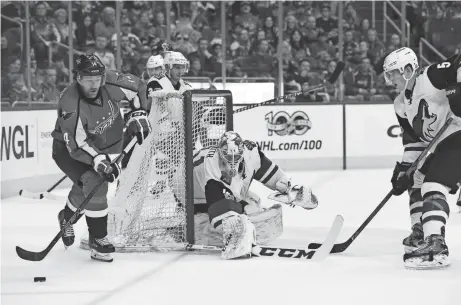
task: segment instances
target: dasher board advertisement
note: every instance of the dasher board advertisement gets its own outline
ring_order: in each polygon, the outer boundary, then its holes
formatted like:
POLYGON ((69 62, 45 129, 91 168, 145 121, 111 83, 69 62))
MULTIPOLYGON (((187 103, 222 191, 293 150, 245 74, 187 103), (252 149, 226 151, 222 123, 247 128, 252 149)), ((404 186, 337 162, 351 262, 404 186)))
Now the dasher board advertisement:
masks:
POLYGON ((234 114, 234 129, 245 139, 253 141, 258 145, 264 154, 273 159, 300 160, 338 158, 342 158, 343 154, 342 111, 342 105, 304 105, 289 104, 285 105, 272 105, 259 107, 234 114))

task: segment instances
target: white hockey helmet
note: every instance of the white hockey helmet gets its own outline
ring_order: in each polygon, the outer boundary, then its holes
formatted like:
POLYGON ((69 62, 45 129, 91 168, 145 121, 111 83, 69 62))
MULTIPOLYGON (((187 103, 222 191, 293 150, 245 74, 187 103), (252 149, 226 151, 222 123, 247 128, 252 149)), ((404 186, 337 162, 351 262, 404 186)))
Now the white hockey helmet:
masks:
POLYGON ((182 75, 186 74, 189 70, 189 61, 185 58, 183 54, 179 52, 167 52, 166 51, 164 60, 165 66, 169 71, 174 65, 180 65, 181 67, 182 75))
POLYGON ((226 131, 221 137, 218 144, 218 152, 221 159, 228 166, 229 170, 229 174, 231 177, 235 177, 238 171, 240 163, 243 161, 244 144, 242 139, 239 134, 233 131, 226 131))
POLYGON ((400 71, 399 72, 407 82, 412 78, 416 71, 419 67, 418 59, 415 53, 412 49, 405 47, 399 49, 392 52, 385 58, 383 66, 385 80, 389 84, 391 83, 390 78, 390 72, 396 70, 400 71), (409 64, 412 68, 413 72, 410 78, 406 79, 404 75, 404 70, 409 64))
POLYGON ((147 72, 149 76, 150 77, 154 76, 158 78, 163 74, 165 69, 164 64, 164 60, 161 55, 157 55, 153 56, 150 56, 147 62, 146 66, 147 72), (160 68, 162 69, 157 69, 160 68))

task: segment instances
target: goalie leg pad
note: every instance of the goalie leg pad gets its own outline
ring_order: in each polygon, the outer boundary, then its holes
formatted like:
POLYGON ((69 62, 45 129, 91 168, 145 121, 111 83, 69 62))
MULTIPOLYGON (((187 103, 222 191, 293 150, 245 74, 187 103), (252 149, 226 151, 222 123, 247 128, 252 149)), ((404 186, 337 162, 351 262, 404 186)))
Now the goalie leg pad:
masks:
POLYGON ((283 232, 283 221, 282 212, 283 210, 281 204, 276 204, 267 209, 263 208, 259 212, 253 213, 248 215, 249 219, 255 227, 256 233, 256 243, 263 245, 268 243, 274 240, 280 236, 283 232))
POLYGON ((212 225, 212 229, 218 229, 222 227, 223 234, 222 237, 224 246, 221 255, 222 259, 246 258, 251 257, 251 253, 252 247, 255 242, 255 227, 249 220, 247 216, 231 211, 213 219, 212 225), (219 224, 215 228, 215 224, 219 224))

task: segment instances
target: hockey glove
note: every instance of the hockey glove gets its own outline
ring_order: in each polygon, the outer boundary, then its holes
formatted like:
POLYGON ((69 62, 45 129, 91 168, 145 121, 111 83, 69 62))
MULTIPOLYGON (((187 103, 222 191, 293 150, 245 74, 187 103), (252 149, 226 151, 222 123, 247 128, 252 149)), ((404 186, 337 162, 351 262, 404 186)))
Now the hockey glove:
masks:
POLYGON ((136 110, 127 114, 126 118, 128 119, 126 124, 127 128, 127 134, 131 137, 136 136, 138 144, 141 145, 146 137, 149 135, 152 130, 151 124, 148 119, 147 112, 143 110, 136 110))
POLYGON ((461 83, 459 83, 446 89, 446 95, 449 101, 450 106, 451 110, 456 116, 461 117, 461 83))
POLYGON ((100 174, 106 181, 110 182, 114 182, 118 177, 121 171, 118 163, 111 163, 109 156, 105 154, 98 154, 93 160, 93 166, 94 170, 100 174))
POLYGON ((397 162, 395 167, 393 173, 391 181, 393 188, 393 195, 399 196, 409 189, 412 186, 413 182, 413 173, 410 173, 410 175, 406 175, 406 171, 411 167, 411 163, 403 162, 401 163, 397 162))

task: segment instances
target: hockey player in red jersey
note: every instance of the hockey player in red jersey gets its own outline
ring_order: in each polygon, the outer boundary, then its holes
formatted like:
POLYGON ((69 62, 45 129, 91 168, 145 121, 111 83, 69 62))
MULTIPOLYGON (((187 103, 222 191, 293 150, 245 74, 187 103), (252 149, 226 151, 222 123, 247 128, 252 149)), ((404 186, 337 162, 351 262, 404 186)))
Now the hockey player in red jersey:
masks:
MULTIPOLYGON (((194 195, 196 205, 199 198, 204 199, 211 224, 210 231, 221 231, 224 247, 221 258, 228 259, 251 256, 251 249, 256 240, 255 224, 251 221, 251 215, 256 211, 264 212, 259 206, 259 199, 248 190, 253 180, 259 181, 270 189, 278 192, 274 198, 287 204, 299 206, 309 210, 317 207, 318 203, 317 198, 308 187, 297 185, 292 185, 290 177, 283 172, 276 164, 269 160, 252 141, 243 141, 239 134, 229 130, 223 134, 218 145, 197 151, 194 155, 194 195)), ((269 217, 264 219, 269 222, 269 217)))
POLYGON ((405 268, 424 269, 446 267, 450 265, 448 247, 445 241, 446 224, 450 211, 447 201, 448 193, 455 194, 458 188, 457 184, 461 179, 461 65, 460 56, 454 56, 442 62, 420 69, 416 55, 410 48, 401 48, 389 54, 385 59, 383 67, 387 82, 396 86, 400 93, 394 101, 395 112, 403 133, 404 151, 402 161, 397 163, 391 180, 394 194, 399 195, 408 190, 410 197, 410 210, 412 233, 402 241, 407 252, 404 256, 405 268), (451 116, 453 120, 437 141, 426 158, 421 161, 416 170, 409 178, 403 174, 417 158, 451 116))
MULTIPOLYGON (((58 116, 53 134, 53 158, 61 170, 72 180, 73 184, 65 206, 58 214, 59 224, 62 228, 101 178, 107 181, 93 196, 84 211, 89 233, 89 243, 91 250, 91 258, 108 262, 112 261, 110 253, 114 252, 114 246, 107 240, 107 217, 108 209, 107 200, 108 182, 112 182, 118 177, 120 170, 118 164, 112 164, 110 155, 119 155, 122 151, 124 130, 125 126, 128 134, 137 138, 140 145, 151 131, 151 127, 147 117, 149 106, 146 99, 145 86, 139 78, 113 71, 106 72, 104 66, 95 55, 82 55, 77 58, 76 67, 77 80, 66 87, 61 94, 58 105, 58 116), (124 100, 130 103, 130 111, 126 116, 126 123, 120 112, 120 103, 124 100)), ((66 247, 72 245, 75 238, 73 227, 69 226, 62 239, 66 247)))

